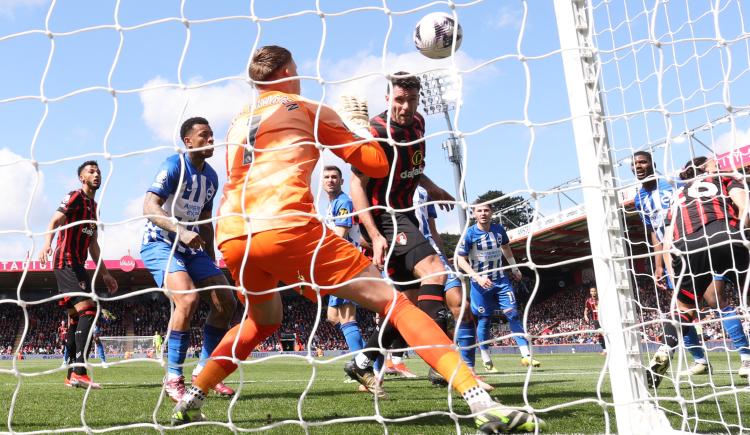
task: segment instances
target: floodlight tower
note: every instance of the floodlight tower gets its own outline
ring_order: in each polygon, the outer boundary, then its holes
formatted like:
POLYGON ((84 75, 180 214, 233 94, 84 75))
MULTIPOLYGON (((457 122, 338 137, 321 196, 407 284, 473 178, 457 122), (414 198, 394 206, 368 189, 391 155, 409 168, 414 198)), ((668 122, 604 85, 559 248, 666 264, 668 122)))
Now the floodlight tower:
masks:
MULTIPOLYGON (((456 105, 460 103, 460 97, 458 77, 451 73, 430 72, 419 75, 421 83, 420 102, 425 115, 443 114, 449 130, 449 137, 441 144, 446 153, 448 161, 452 163, 454 175, 455 194, 456 198, 466 200, 465 188, 461 189, 462 165, 462 140, 455 136, 449 112, 455 109, 456 105)), ((461 208, 457 208, 460 226, 462 232, 466 225, 466 212, 461 208)))

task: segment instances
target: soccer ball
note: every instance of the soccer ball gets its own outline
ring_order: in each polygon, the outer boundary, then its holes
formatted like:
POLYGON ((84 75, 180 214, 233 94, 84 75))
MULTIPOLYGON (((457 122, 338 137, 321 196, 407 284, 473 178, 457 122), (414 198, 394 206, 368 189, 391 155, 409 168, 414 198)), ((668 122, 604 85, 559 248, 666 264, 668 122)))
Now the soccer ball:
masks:
POLYGON ((452 54, 453 39, 454 31, 456 32, 456 39, 455 50, 459 50, 462 40, 462 28, 454 19, 452 15, 441 12, 435 12, 424 16, 417 24, 415 28, 413 38, 415 45, 419 52, 427 57, 434 59, 446 58, 452 54))

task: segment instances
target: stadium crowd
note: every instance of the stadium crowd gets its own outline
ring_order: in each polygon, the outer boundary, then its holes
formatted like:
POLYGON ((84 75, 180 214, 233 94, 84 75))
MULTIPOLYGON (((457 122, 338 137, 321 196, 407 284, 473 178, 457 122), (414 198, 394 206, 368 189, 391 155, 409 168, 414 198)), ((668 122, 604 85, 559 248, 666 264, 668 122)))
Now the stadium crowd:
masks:
MULTIPOLYGON (((589 284, 567 287, 545 297, 539 297, 534 302, 528 318, 528 333, 534 337, 533 345, 570 344, 596 344, 596 337, 590 330, 594 327, 582 318, 584 302, 588 294, 589 284)), ((313 303, 292 293, 284 296, 284 323, 278 332, 256 347, 256 351, 281 351, 281 337, 287 334, 294 334, 296 338, 296 350, 305 350, 317 314, 324 313, 312 345, 318 350, 347 350, 343 335, 337 327, 325 320, 325 302, 320 312, 313 303)), ((103 303, 101 308, 107 308, 117 317, 110 321, 99 321, 103 336, 153 336, 155 332, 166 334, 169 317, 170 305, 162 296, 156 299, 150 298, 133 301, 129 300, 103 303)), ((62 344, 58 331, 63 315, 54 303, 27 305, 29 329, 21 350, 25 354, 38 354, 61 355, 62 344)), ((12 355, 25 325, 23 310, 14 304, 0 304, 0 355, 12 355)), ((635 302, 644 322, 655 320, 669 307, 669 292, 655 290, 653 280, 648 277, 638 278, 638 296, 635 302)), ((208 305, 201 303, 193 323, 190 355, 196 354, 201 346, 201 327, 208 313, 208 305)), ((375 329, 374 314, 358 308, 358 317, 365 340, 375 329)), ((724 334, 719 321, 702 325, 702 334, 706 340, 724 339, 724 334)), ((660 342, 661 330, 659 323, 644 326, 642 331, 643 341, 660 342)), ((493 329, 493 336, 497 337, 510 334, 501 316, 493 329)), ((501 346, 513 346, 512 338, 508 337, 497 342, 501 346)), ((529 296, 521 293, 519 309, 523 309, 529 296)), ((706 321, 716 317, 708 312, 701 320, 706 321)), ((239 309, 233 322, 238 322, 242 313, 239 309)), ((526 282, 528 288, 533 288, 532 282, 526 282)), ((728 294, 737 294, 729 288, 728 294)))

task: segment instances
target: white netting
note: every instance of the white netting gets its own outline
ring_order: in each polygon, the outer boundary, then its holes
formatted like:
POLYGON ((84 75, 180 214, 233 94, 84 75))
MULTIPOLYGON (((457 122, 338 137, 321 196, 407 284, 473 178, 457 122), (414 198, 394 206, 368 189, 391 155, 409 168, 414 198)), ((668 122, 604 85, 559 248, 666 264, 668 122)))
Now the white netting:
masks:
MULTIPOLYGON (((417 74, 433 71, 457 76, 461 96, 450 121, 461 152, 467 196, 455 195, 460 209, 487 190, 503 190, 496 202, 521 194, 535 207, 535 222, 543 231, 583 215, 583 207, 562 212, 563 202, 581 202, 581 184, 567 181, 578 176, 570 114, 552 3, 544 2, 447 1, 267 2, 220 4, 184 0, 178 3, 118 1, 81 4, 53 0, 45 14, 33 6, 0 6, 0 17, 8 23, 0 35, 0 47, 15 64, 0 74, 0 112, 10 148, 0 149, 0 181, 11 188, 0 196, 12 208, 7 219, 0 218, 0 259, 23 259, 26 251, 37 254, 49 214, 70 186, 72 169, 85 159, 99 158, 104 180, 98 196, 100 241, 106 260, 139 250, 143 195, 164 156, 183 151, 176 134, 183 119, 197 114, 208 118, 220 139, 231 117, 253 100, 246 72, 250 53, 260 45, 277 44, 290 48, 299 66, 304 97, 334 103, 341 94, 367 98, 372 116, 384 109, 385 75, 401 69, 417 74), (438 10, 454 13, 463 27, 463 44, 456 56, 442 61, 427 60, 415 52, 411 42, 412 27, 423 15, 438 10)), ((693 2, 629 2, 593 1, 591 12, 605 116, 620 187, 632 190, 636 185, 627 160, 636 149, 653 150, 662 175, 672 177, 688 157, 703 154, 701 141, 719 153, 748 138, 744 92, 750 65, 744 19, 748 9, 741 1, 693 2)), ((293 430, 362 430, 409 432, 472 430, 467 409, 445 392, 432 410, 416 405, 426 382, 413 384, 404 400, 416 403, 395 410, 386 402, 377 402, 355 417, 327 410, 332 397, 315 398, 321 383, 341 383, 341 372, 327 379, 317 373, 342 363, 344 357, 317 356, 312 346, 325 326, 318 306, 301 354, 258 354, 239 366, 238 391, 242 397, 208 414, 217 425, 233 431, 293 430), (278 364, 280 383, 292 362, 308 364, 299 392, 285 402, 263 402, 263 393, 254 393, 254 370, 278 364), (281 421, 247 407, 293 407, 293 415, 281 421), (409 426, 442 416, 441 426, 409 426)), ((507 405, 532 409, 561 432, 616 432, 609 380, 622 374, 606 372, 603 359, 578 370, 577 356, 543 359, 539 354, 551 348, 536 347, 544 369, 512 370, 490 378, 502 391, 501 398, 507 405), (578 378, 588 378, 588 384, 576 387, 578 378)), ((571 281, 575 271, 589 277, 591 255, 580 242, 530 239, 515 253, 530 279, 523 317, 534 342, 576 344, 563 350, 591 350, 592 327, 581 322, 582 297, 571 281), (554 294, 558 281, 569 288, 554 294)), ((100 432, 122 429, 163 431, 169 425, 164 394, 135 401, 148 402, 148 412, 131 420, 111 419, 96 412, 101 400, 87 391, 73 421, 59 424, 57 420, 23 424, 29 385, 61 370, 15 359, 0 370, 8 381, 1 401, 8 404, 7 427, 11 432, 73 430, 100 432)), ((748 390, 732 375, 687 382, 688 389, 653 391, 675 428, 735 433, 747 430, 748 390)), ((54 293, 28 295, 29 286, 54 287, 26 270, 0 300, 19 336, 2 338, 14 355, 39 334, 35 313, 60 298, 54 293)), ((452 185, 450 164, 438 158, 437 143, 451 138, 440 117, 428 117, 429 174, 444 188, 452 185)), ((652 289, 635 292, 642 316, 635 326, 650 342, 657 334, 653 320, 668 311, 652 289)), ((149 286, 112 296, 93 295, 98 304, 129 310, 159 290, 149 286)), ((87 364, 107 388, 107 370, 126 370, 134 363, 162 364, 150 383, 160 382, 164 363, 135 354, 133 360, 87 364)), ((633 248, 634 271, 641 284, 650 280, 637 261, 646 257, 643 243, 633 248)), ((736 369, 737 357, 724 340, 718 348, 727 366, 736 369)), ((217 157, 210 161, 222 176, 225 144, 217 140, 217 157)), ((452 233, 460 233, 455 216, 441 227, 452 233)), ((510 331, 500 326, 495 342, 509 342, 510 331)), ((348 389, 333 400, 363 400, 348 389)), ((642 228, 628 228, 632 240, 642 240, 642 228)), ((117 390, 114 401, 128 401, 128 390, 117 390)), ((315 173, 317 204, 325 196, 315 173)), ((561 228, 555 234, 588 234, 561 228)), ((125 288, 130 275, 116 275, 125 288)), ((135 334, 151 337, 135 323, 135 334)), ((62 388, 61 382, 44 388, 62 388)))

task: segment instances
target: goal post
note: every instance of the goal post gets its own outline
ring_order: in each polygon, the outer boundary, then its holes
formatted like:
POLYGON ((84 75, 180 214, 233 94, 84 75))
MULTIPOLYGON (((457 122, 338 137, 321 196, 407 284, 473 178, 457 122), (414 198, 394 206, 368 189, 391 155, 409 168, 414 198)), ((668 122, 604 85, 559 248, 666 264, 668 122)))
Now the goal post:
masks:
POLYGON ((613 158, 608 139, 601 100, 599 79, 600 66, 591 35, 590 0, 555 0, 554 7, 557 21, 562 59, 578 161, 595 277, 600 299, 600 319, 608 345, 607 363, 618 434, 667 433, 673 431, 665 414, 652 403, 646 388, 640 345, 636 327, 638 316, 635 310, 627 253, 624 241, 623 221, 617 191, 617 181, 613 168, 613 158))

